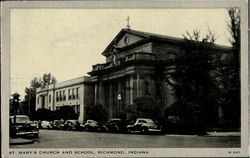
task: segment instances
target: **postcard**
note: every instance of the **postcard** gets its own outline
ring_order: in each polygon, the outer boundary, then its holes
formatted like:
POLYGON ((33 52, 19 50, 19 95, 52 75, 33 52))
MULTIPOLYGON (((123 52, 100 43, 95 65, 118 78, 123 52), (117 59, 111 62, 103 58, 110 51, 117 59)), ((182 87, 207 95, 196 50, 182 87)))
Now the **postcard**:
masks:
POLYGON ((248 75, 247 2, 243 0, 237 2, 229 0, 201 1, 191 0, 187 1, 155 0, 132 1, 101 0, 99 1, 3 1, 1 19, 1 101, 2 157, 162 157, 248 157, 248 75))

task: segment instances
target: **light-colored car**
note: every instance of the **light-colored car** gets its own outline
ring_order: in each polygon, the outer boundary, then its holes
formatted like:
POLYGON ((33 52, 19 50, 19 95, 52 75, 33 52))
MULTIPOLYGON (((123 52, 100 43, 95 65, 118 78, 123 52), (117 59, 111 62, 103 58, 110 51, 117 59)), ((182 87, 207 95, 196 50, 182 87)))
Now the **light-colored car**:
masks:
POLYGON ((41 128, 46 129, 52 129, 52 123, 48 121, 42 121, 41 124, 41 128))
POLYGON ((101 125, 99 125, 99 124, 97 121, 93 120, 87 120, 83 127, 84 127, 84 130, 87 131, 102 131, 103 129, 101 125))
POLYGON ((128 125, 127 128, 128 132, 139 132, 143 133, 154 132, 158 132, 162 133, 162 126, 158 125, 156 122, 149 118, 140 118, 136 119, 135 123, 131 125, 128 125))

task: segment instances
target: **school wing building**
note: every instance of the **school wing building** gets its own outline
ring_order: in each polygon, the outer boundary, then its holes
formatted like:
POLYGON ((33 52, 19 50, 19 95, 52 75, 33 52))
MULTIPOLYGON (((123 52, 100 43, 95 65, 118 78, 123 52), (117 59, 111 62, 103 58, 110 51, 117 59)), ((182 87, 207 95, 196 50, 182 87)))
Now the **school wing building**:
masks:
POLYGON ((92 88, 91 84, 90 77, 86 76, 81 77, 69 80, 62 82, 54 83, 56 84, 47 85, 44 87, 40 87, 36 89, 36 110, 40 108, 50 109, 50 110, 54 111, 60 109, 61 106, 70 106, 74 109, 76 114, 79 116, 78 120, 84 120, 85 107, 88 105, 92 104, 92 88))

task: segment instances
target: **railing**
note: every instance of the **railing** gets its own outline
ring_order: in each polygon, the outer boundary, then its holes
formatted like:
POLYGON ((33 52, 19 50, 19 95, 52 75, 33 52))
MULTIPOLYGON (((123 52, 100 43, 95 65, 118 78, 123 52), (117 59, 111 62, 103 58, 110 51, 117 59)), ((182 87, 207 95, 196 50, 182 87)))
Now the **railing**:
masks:
POLYGON ((104 64, 97 64, 92 66, 93 71, 103 70, 102 69, 104 68, 104 64))
POLYGON ((135 60, 155 60, 155 55, 151 53, 139 52, 135 53, 132 54, 128 55, 127 54, 126 61, 135 60))
POLYGON ((118 59, 118 60, 116 64, 112 63, 113 62, 109 62, 102 64, 97 64, 92 66, 92 71, 97 71, 110 68, 117 65, 120 65, 128 61, 137 60, 155 60, 155 55, 151 53, 139 52, 135 52, 137 53, 130 54, 125 57, 126 58, 118 59))

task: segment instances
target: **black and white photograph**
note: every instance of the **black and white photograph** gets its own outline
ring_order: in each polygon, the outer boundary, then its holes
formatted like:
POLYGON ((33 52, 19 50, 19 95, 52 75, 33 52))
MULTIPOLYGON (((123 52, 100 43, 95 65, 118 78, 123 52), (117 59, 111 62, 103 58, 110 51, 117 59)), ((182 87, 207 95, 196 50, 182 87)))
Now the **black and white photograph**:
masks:
POLYGON ((238 4, 226 5, 216 4, 200 7, 183 7, 181 2, 178 7, 166 1, 164 6, 160 6, 161 2, 150 5, 125 1, 121 4, 114 0, 109 6, 102 1, 98 3, 75 3, 71 5, 47 2, 42 3, 22 2, 2 2, 4 11, 2 16, 4 24, 1 35, 4 42, 0 43, 2 48, 1 93, 1 127, 6 136, 4 140, 6 156, 15 157, 45 157, 49 156, 64 157, 128 157, 207 156, 212 157, 217 156, 247 156, 248 126, 248 94, 247 57, 246 24, 247 20, 244 0, 238 4))

